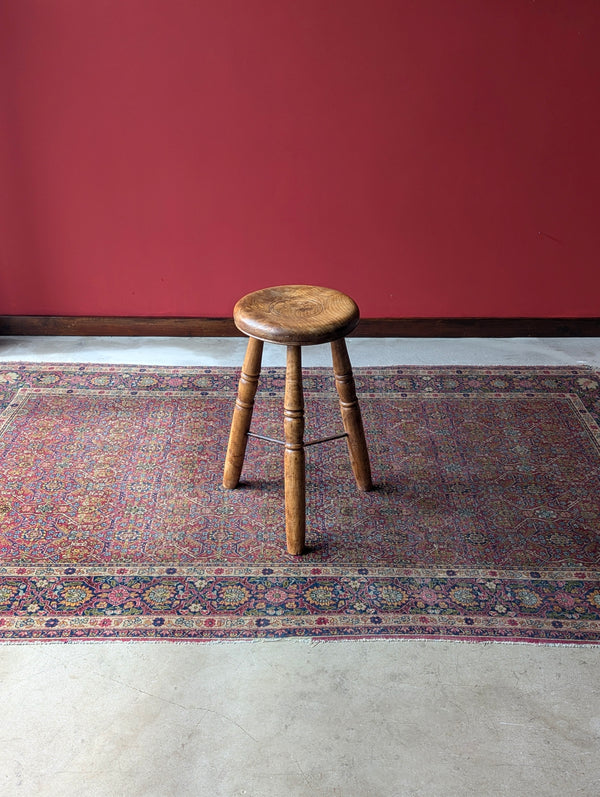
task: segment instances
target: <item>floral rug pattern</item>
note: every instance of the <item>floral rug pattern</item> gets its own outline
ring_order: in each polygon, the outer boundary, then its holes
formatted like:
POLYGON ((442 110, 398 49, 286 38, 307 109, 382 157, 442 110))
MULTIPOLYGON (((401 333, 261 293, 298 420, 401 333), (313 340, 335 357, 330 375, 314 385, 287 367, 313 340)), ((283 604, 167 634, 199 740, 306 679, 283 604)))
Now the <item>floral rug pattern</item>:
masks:
MULTIPOLYGON (((296 559, 285 552, 281 448, 250 438, 241 486, 232 492, 221 488, 222 467, 239 371, 225 368, 174 368, 12 363, 0 367, 0 640, 151 639, 190 640, 271 637, 405 637, 600 643, 600 376, 585 368, 393 368, 355 369, 376 488, 368 494, 356 491, 343 439, 307 448, 307 554, 296 559)), ((330 369, 305 370, 307 441, 339 432, 341 424, 330 369)), ((253 431, 281 438, 284 371, 264 370, 257 395, 253 431)))

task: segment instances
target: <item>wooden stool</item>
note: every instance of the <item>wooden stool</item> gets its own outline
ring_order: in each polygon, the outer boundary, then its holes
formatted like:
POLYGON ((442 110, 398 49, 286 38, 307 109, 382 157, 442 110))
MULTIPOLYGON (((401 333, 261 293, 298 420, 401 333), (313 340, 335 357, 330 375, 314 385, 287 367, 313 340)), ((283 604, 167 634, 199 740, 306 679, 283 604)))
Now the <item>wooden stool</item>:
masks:
POLYGON ((262 437, 249 432, 261 365, 264 341, 288 346, 284 401, 284 441, 271 441, 284 444, 285 506, 287 551, 296 556, 303 552, 305 536, 305 447, 340 437, 346 437, 352 467, 358 488, 366 491, 372 488, 370 465, 360 410, 356 394, 351 365, 344 337, 355 328, 359 319, 358 307, 350 297, 332 289, 300 285, 291 285, 268 288, 243 296, 234 308, 234 321, 238 329, 249 337, 234 410, 224 470, 223 486, 234 489, 238 484, 243 465, 248 436, 262 437), (328 343, 332 346, 333 368, 345 433, 307 443, 304 442, 304 402, 302 382, 301 346, 328 343))

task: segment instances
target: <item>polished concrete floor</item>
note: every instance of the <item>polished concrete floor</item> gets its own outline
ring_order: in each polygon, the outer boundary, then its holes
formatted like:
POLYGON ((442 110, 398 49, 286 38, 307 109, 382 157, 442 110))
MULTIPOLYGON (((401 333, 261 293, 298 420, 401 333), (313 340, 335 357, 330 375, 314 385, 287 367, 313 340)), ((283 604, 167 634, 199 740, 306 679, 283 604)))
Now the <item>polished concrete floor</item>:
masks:
MULTIPOLYGON (((128 643, 0 645, 0 795, 164 797, 194 796, 309 797, 493 797, 497 795, 574 796, 596 797, 600 792, 600 647, 408 641, 286 641, 182 644, 128 643)), ((380 364, 587 365, 600 368, 600 339, 438 340, 379 340, 351 339, 350 351, 355 366, 380 364)), ((0 361, 59 361, 202 365, 239 365, 244 343, 236 339, 0 338, 0 361)), ((326 346, 306 350, 305 365, 330 364, 326 346)), ((282 348, 267 346, 265 364, 281 364, 282 348)))

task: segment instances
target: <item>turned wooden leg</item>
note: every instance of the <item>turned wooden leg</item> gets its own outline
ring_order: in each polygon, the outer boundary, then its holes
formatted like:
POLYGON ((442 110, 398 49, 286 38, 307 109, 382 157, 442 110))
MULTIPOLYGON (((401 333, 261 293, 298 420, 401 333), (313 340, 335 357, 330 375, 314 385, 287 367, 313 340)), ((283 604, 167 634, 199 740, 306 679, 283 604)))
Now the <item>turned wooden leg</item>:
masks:
POLYGON ((234 409, 224 469, 223 485, 227 488, 234 488, 238 485, 243 465, 254 404, 260 374, 263 346, 263 341, 253 338, 249 338, 238 389, 238 394, 234 409))
POLYGON ((299 555, 303 553, 305 537, 305 469, 304 432, 304 406, 301 363, 301 346, 287 346, 287 364, 284 403, 284 422, 285 444, 284 462, 285 484, 285 508, 287 549, 290 554, 299 555))
POLYGON ((341 412, 344 428, 348 436, 347 440, 351 464, 358 488, 365 491, 372 489, 372 482, 369 458, 359 404, 357 399, 353 374, 344 338, 331 342, 333 366, 337 391, 339 396, 341 412))

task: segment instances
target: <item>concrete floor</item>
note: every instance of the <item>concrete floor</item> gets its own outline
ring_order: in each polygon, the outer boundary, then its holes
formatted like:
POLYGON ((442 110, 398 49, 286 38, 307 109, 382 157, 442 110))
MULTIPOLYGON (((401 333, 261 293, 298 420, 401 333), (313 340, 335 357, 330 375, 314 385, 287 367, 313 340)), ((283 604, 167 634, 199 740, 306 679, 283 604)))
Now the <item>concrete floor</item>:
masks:
MULTIPOLYGON (((99 797, 235 796, 454 797, 510 795, 599 795, 600 791, 600 647, 585 647, 408 641, 322 642, 283 640, 264 642, 167 644, 157 643, 36 644, 0 646, 0 794, 99 797)), ((600 367, 600 339, 438 340, 353 340, 349 344, 355 366, 380 364, 589 365, 600 367)), ((215 365, 240 365, 245 343, 238 339, 0 338, 0 362, 19 360, 215 365)), ((305 365, 330 364, 326 346, 306 350, 305 365)), ((267 365, 282 364, 281 347, 267 347, 267 365)))

